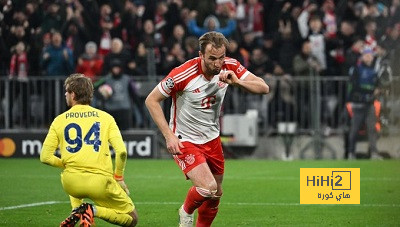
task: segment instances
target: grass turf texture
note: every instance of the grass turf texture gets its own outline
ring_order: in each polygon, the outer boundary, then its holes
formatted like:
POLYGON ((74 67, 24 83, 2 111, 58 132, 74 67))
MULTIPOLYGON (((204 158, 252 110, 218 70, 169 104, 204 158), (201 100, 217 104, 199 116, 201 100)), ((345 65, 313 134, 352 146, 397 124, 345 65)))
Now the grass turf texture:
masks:
MULTIPOLYGON (((289 162, 258 160, 227 160, 226 165, 226 171, 224 181, 224 193, 220 207, 220 211, 213 226, 319 226, 398 226, 400 222, 400 161, 297 161, 289 162), (361 180, 361 205, 299 205, 299 176, 300 168, 360 168, 361 180)), ((62 188, 58 169, 41 164, 38 159, 0 159, 0 226, 58 226, 61 221, 69 215, 70 211, 69 199, 62 188), (48 201, 58 201, 54 204, 9 209, 10 207, 26 204, 38 203, 48 201)), ((138 210, 139 216, 139 226, 177 226, 177 212, 191 183, 185 180, 180 171, 172 160, 129 160, 125 172, 126 182, 130 189, 132 198, 138 210)), ((113 226, 96 217, 97 226, 113 226)))

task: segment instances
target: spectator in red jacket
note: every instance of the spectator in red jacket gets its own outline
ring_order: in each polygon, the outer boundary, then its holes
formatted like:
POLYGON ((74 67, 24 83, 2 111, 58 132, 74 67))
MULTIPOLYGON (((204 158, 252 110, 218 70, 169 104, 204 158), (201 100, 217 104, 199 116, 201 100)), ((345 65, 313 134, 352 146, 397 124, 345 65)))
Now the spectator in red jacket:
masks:
POLYGON ((97 77, 97 76, 101 75, 103 64, 103 60, 97 53, 97 45, 92 40, 85 45, 85 51, 78 59, 78 64, 76 70, 76 72, 81 73, 92 79, 92 81, 96 81, 97 77))
POLYGON ((25 44, 22 42, 18 42, 13 51, 14 53, 11 58, 10 65, 9 74, 9 78, 12 79, 17 78, 17 80, 12 80, 10 84, 11 88, 16 98, 10 100, 11 106, 15 106, 15 108, 11 108, 10 111, 12 117, 11 124, 16 124, 22 127, 27 127, 28 112, 27 105, 29 96, 27 87, 28 81, 27 77, 28 75, 28 62, 27 53, 25 49, 25 44))
POLYGON ((12 55, 10 63, 10 75, 9 73, 10 78, 16 76, 20 79, 26 79, 28 74, 28 62, 27 53, 25 49, 25 44, 22 42, 18 42, 16 46, 15 47, 15 53, 12 55))

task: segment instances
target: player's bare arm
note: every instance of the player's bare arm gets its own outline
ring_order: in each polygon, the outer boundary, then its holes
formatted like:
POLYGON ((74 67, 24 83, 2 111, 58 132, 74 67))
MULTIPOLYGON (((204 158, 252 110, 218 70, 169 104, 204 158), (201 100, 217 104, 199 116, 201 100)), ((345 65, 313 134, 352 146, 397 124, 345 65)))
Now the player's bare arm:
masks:
POLYGON ((183 146, 177 136, 173 133, 169 127, 167 122, 164 116, 164 113, 161 107, 160 102, 167 98, 159 91, 156 86, 148 96, 145 101, 146 106, 149 110, 150 114, 166 140, 166 144, 168 152, 174 155, 177 154, 182 154, 180 150, 183 146))
POLYGON ((251 93, 260 94, 265 94, 269 93, 269 87, 262 78, 258 77, 251 73, 243 80, 240 80, 232 70, 228 70, 220 73, 219 76, 220 81, 227 83, 231 85, 240 87, 247 91, 251 93))

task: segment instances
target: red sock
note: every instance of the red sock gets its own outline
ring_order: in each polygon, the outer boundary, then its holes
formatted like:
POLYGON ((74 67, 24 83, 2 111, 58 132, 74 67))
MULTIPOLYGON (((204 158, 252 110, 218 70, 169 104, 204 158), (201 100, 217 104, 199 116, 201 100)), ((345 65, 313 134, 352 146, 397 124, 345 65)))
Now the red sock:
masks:
POLYGON ((218 211, 218 207, 220 200, 221 199, 211 199, 204 201, 202 205, 198 208, 198 216, 197 220, 196 227, 210 227, 213 221, 216 216, 218 211))
POLYGON ((194 210, 201 206, 204 201, 208 199, 209 198, 204 197, 197 192, 196 187, 192 186, 189 190, 186 198, 184 204, 184 209, 186 213, 191 214, 195 211, 194 210))

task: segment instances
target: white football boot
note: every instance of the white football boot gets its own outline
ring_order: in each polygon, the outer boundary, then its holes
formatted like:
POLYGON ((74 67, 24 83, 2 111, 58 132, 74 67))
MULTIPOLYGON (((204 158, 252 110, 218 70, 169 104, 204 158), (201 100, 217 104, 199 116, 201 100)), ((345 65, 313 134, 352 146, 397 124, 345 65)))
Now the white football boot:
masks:
POLYGON ((183 208, 183 205, 182 205, 179 210, 179 227, 193 227, 193 224, 194 214, 187 214, 183 208))

